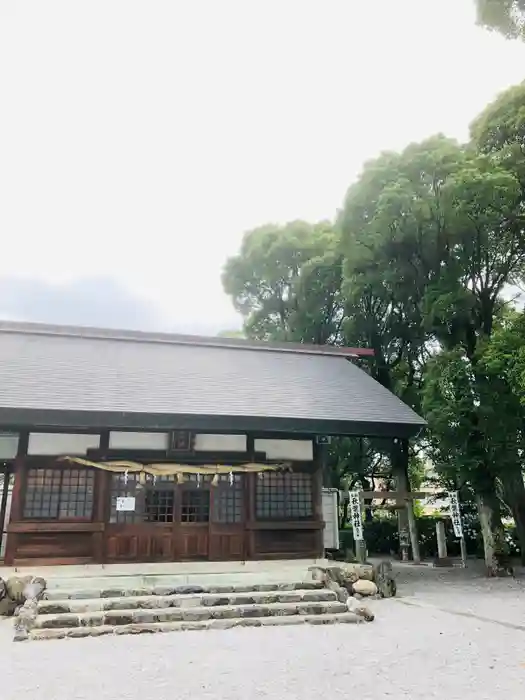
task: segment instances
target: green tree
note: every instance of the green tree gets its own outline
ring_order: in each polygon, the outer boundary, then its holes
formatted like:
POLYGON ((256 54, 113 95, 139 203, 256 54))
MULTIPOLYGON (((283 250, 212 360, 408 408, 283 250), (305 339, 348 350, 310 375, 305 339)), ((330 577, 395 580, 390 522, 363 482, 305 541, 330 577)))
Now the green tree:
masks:
POLYGON ((485 532, 487 566, 492 567, 499 530, 496 475, 492 469, 487 441, 495 437, 488 423, 480 422, 480 410, 486 410, 487 393, 485 373, 478 367, 479 352, 490 336, 502 304, 500 295, 507 284, 522 277, 525 251, 523 228, 519 223, 522 202, 519 179, 494 155, 478 155, 475 150, 440 136, 409 147, 401 154, 386 154, 366 167, 362 177, 349 191, 342 219, 346 247, 345 290, 351 308, 346 312, 354 328, 368 334, 379 364, 375 377, 417 408, 417 397, 424 396, 423 411, 428 412, 433 434, 432 453, 440 465, 450 463, 458 471, 455 478, 473 485, 479 497, 479 512, 486 525, 485 532), (421 392, 425 363, 437 353, 430 367, 437 367, 438 376, 448 368, 449 384, 446 393, 440 384, 433 385, 429 374, 427 394, 421 392), (452 459, 453 434, 463 424, 468 435, 465 459, 452 459), (461 401, 449 404, 455 381, 461 401))
POLYGON ((246 233, 242 242, 240 253, 227 261, 223 273, 223 287, 244 319, 244 332, 248 338, 267 340, 281 340, 319 344, 337 344, 341 342, 344 305, 341 292, 342 260, 338 247, 338 241, 331 224, 325 222, 314 225, 298 221, 283 226, 267 225, 246 233))
POLYGON ((523 38, 525 27, 525 0, 476 0, 477 10, 477 20, 480 25, 488 29, 493 30, 509 38, 523 38))

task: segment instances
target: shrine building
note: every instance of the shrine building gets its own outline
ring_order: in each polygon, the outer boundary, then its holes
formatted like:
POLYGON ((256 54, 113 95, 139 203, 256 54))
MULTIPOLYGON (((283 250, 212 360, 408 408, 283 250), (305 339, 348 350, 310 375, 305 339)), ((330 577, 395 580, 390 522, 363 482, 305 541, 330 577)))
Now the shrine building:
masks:
POLYGON ((330 436, 378 437, 405 442, 420 431, 425 421, 357 366, 356 361, 372 355, 372 351, 338 347, 264 343, 228 338, 212 338, 8 322, 0 322, 0 470, 12 484, 10 515, 7 519, 7 487, 0 501, 0 526, 6 531, 5 566, 202 561, 235 561, 322 558, 324 521, 321 512, 324 452, 330 436))

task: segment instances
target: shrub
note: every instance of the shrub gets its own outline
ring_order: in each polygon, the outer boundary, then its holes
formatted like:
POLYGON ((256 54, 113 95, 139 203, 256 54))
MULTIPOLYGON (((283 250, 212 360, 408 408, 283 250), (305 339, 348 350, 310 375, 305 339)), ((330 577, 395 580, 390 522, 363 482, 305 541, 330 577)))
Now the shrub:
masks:
MULTIPOLYGON (((364 523, 364 535, 369 555, 388 555, 399 552, 399 544, 397 516, 388 515, 383 517, 377 516, 370 521, 364 523)), ((448 554, 452 557, 460 557, 460 541, 455 536, 450 518, 431 515, 427 515, 416 518, 419 535, 420 553, 422 558, 427 559, 437 558, 436 522, 444 520, 448 554)), ((467 552, 469 556, 483 557, 483 545, 480 526, 475 514, 466 513, 463 517, 463 528, 467 552)), ((519 548, 516 531, 514 525, 506 525, 506 539, 511 556, 519 555, 519 548)), ((340 548, 344 551, 348 549, 355 551, 355 546, 351 526, 340 531, 340 548)))

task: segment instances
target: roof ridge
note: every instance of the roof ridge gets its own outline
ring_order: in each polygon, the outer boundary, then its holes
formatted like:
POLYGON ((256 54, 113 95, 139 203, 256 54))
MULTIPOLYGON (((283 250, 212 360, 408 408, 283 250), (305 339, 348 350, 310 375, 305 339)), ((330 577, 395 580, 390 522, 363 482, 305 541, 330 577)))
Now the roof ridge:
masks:
POLYGON ((374 355, 374 350, 330 345, 319 345, 285 342, 281 343, 215 336, 205 336, 186 334, 176 334, 161 332, 152 332, 133 330, 100 328, 87 326, 78 326, 12 321, 0 321, 0 334, 4 333, 26 335, 36 335, 93 339, 163 344, 172 345, 191 345, 196 346, 298 354, 339 356, 348 358, 369 357, 374 355))

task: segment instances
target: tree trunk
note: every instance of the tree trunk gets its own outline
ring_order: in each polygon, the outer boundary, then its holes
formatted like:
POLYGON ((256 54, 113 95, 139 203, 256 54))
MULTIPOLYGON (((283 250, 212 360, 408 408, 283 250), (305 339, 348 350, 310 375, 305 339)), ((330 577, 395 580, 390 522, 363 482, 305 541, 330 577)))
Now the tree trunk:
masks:
MULTIPOLYGON (((409 539, 412 547, 412 556, 415 563, 420 563, 419 541, 418 536, 417 525, 413 512, 413 502, 408 500, 405 507, 398 509, 398 524, 402 558, 406 547, 401 544, 409 539)), ((391 454, 392 474, 395 480, 397 490, 407 493, 410 493, 410 483, 408 473, 408 444, 406 440, 398 440, 394 442, 391 454)))
POLYGON ((506 469, 501 479, 505 501, 511 510, 515 523, 520 549, 521 563, 525 565, 525 486, 521 466, 518 464, 512 468, 506 469))
POLYGON ((498 557, 498 541, 497 532, 498 526, 497 521, 499 520, 501 524, 497 510, 494 506, 494 497, 486 495, 477 495, 477 506, 483 540, 485 565, 487 576, 492 577, 497 576, 499 572, 498 557))

